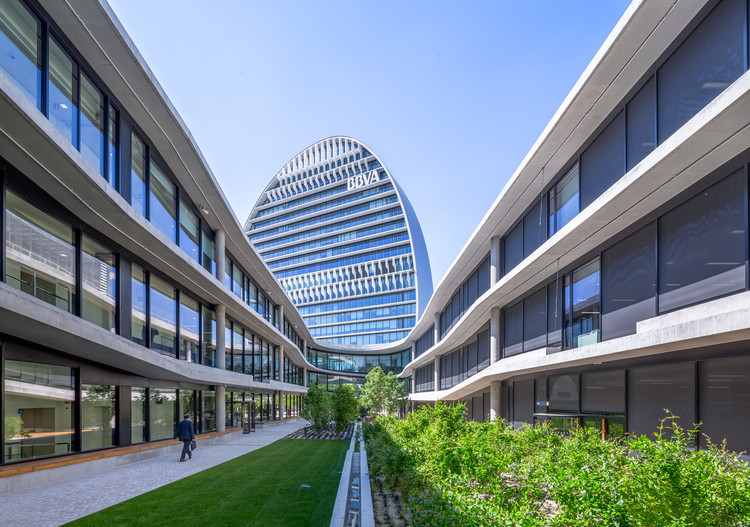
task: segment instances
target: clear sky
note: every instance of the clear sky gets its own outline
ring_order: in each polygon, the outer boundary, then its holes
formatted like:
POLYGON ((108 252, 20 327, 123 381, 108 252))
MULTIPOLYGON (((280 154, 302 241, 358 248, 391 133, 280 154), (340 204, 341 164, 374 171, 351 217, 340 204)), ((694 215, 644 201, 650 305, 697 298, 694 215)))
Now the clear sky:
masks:
POLYGON ((191 131, 242 225, 263 188, 284 164, 304 148, 330 135, 349 135, 370 146, 408 195, 422 226, 430 256, 434 283, 438 284, 478 224, 630 3, 624 0, 435 1, 431 0, 303 0, 109 0, 110 4, 191 131))

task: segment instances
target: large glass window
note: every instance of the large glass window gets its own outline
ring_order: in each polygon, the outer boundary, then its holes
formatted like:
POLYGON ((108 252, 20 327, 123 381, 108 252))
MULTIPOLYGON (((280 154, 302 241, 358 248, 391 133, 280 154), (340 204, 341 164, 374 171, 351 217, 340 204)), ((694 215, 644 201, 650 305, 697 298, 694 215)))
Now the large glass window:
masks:
POLYGON ((534 380, 525 380, 513 382, 513 424, 517 427, 526 424, 533 424, 534 396, 534 380))
POLYGON ((557 279, 547 286, 547 347, 554 348, 560 348, 562 344, 562 325, 563 315, 562 308, 563 288, 561 279, 557 279))
POLYGON ((627 145, 627 170, 630 170, 655 149, 656 143, 656 90, 655 81, 653 76, 629 102, 626 107, 627 145))
POLYGON ((115 387, 106 385, 82 385, 81 398, 81 432, 82 450, 87 450, 114 446, 116 442, 115 397, 115 387))
POLYGON ((146 422, 147 396, 145 387, 131 387, 131 444, 139 443, 147 440, 146 431, 147 431, 146 422))
POLYGON ((216 356, 216 331, 217 331, 215 314, 214 310, 206 306, 202 306, 202 317, 201 321, 202 327, 202 364, 210 366, 215 366, 216 356))
POLYGON ((146 346, 146 330, 147 326, 146 322, 147 304, 147 279, 146 272, 139 266, 134 263, 132 267, 131 290, 131 340, 141 345, 146 346))
POLYGON ((83 155, 96 170, 100 174, 104 175, 104 129, 105 113, 104 96, 89 79, 84 73, 80 75, 80 100, 81 104, 80 127, 80 150, 83 155))
POLYGON ((745 42, 746 0, 724 0, 718 4, 658 71, 658 139, 660 144, 697 113, 742 74, 746 67, 744 55, 745 42))
POLYGON ((580 162, 580 205, 581 209, 585 208, 625 174, 625 121, 624 112, 620 112, 583 153, 580 162))
POLYGON ((131 136, 131 204, 142 216, 146 217, 147 209, 146 193, 147 169, 147 158, 146 145, 133 133, 131 136))
POLYGON ((546 288, 543 288, 524 299, 523 304, 523 350, 528 351, 545 347, 546 343, 547 329, 546 304, 546 288))
POLYGON ((503 274, 507 274, 522 261, 524 256, 523 245, 524 240, 523 223, 521 222, 504 238, 504 257, 503 274))
POLYGON ((546 240, 546 226, 544 220, 544 214, 543 207, 541 202, 537 202, 528 213, 524 216, 523 225, 524 236, 523 245, 523 257, 526 258, 546 240))
POLYGON ((196 402, 196 396, 197 392, 193 390, 189 390, 179 389, 179 407, 178 420, 182 421, 182 418, 186 413, 190 415, 193 421, 197 421, 196 402))
POLYGON ((575 412, 579 412, 579 379, 577 374, 551 376, 548 378, 549 394, 549 411, 575 412))
POLYGON ((242 373, 243 371, 243 344, 244 340, 243 335, 243 330, 236 322, 233 326, 232 339, 232 369, 237 372, 242 373))
POLYGON ((15 0, 8 0, 0 3, 0 69, 27 98, 40 107, 41 95, 41 24, 25 7, 22 2, 15 0))
POLYGON ((78 90, 77 81, 78 75, 77 66, 68 55, 54 39, 49 38, 49 66, 47 102, 48 119, 63 136, 73 145, 77 147, 77 96, 78 90))
POLYGON ((200 333, 199 320, 199 303, 185 294, 181 292, 180 297, 180 309, 179 318, 180 322, 179 353, 179 358, 183 360, 187 360, 191 362, 199 362, 199 337, 200 333))
POLYGON ((176 241, 176 187, 166 176, 160 168, 152 160, 150 164, 150 187, 149 218, 152 224, 153 224, 172 241, 176 241))
POLYGON ((200 262, 199 246, 200 242, 200 228, 198 218, 181 199, 180 202, 180 232, 179 245, 195 262, 200 262))
POLYGON ((175 389, 157 388, 149 388, 149 437, 150 441, 162 439, 172 439, 176 425, 175 421, 176 415, 177 394, 175 389))
POLYGON ((659 219, 659 311, 665 312, 743 289, 745 285, 746 234, 745 229, 746 207, 746 183, 742 169, 704 191, 659 219))
POLYGON ((6 241, 6 283, 68 312, 73 313, 75 308, 76 260, 76 249, 74 245, 74 232, 70 226, 37 208, 10 190, 6 194, 5 225, 6 241))
POLYGON ((81 270, 83 291, 82 290, 82 318, 113 332, 116 332, 116 256, 113 251, 84 234, 83 239, 81 270))
POLYGON ((224 334, 225 332, 224 343, 225 367, 226 370, 232 370, 232 322, 226 318, 225 323, 224 334))
POLYGON ((74 449, 75 409, 75 383, 74 370, 69 367, 6 360, 4 382, 4 445, 6 462, 51 455, 69 453, 74 449))
POLYGON ((202 394, 201 401, 201 424, 200 428, 202 433, 204 433, 216 430, 216 393, 212 390, 205 390, 200 393, 202 394))
POLYGON ((118 164, 119 158, 118 153, 119 135, 118 131, 119 117, 118 112, 115 107, 109 104, 108 131, 108 140, 107 153, 108 157, 107 168, 107 180, 115 188, 119 188, 118 175, 118 164))
POLYGON ((644 228, 602 253, 602 302, 603 306, 602 325, 602 341, 635 333, 637 322, 653 317, 656 313, 655 225, 644 228))
POLYGON ((579 167, 577 162, 569 171, 549 192, 548 206, 549 236, 553 235, 576 216, 580 210, 579 173, 579 167))
POLYGON ((254 374, 253 367, 253 336, 251 332, 245 330, 244 335, 244 361, 243 372, 247 374, 254 374))
POLYGON ((572 288, 566 285, 566 298, 570 298, 570 303, 566 305, 566 313, 572 313, 565 321, 568 326, 566 333, 570 335, 569 347, 581 347, 599 342, 600 330, 600 306, 599 302, 600 286, 600 279, 599 260, 597 259, 572 272, 572 288))
POLYGON ((202 265, 210 274, 214 276, 216 275, 215 260, 215 244, 212 236, 210 236, 207 232, 203 231, 202 236, 201 251, 202 249, 202 265))
POLYGON ((595 413, 610 413, 625 414, 625 370, 613 370, 603 372, 587 373, 581 374, 581 411, 595 413))
POLYGON ((176 312, 177 308, 176 301, 176 290, 169 284, 160 278, 152 274, 150 278, 150 316, 151 348, 169 356, 176 356, 176 312))
POLYGON ((701 362, 699 366, 700 377, 699 394, 699 413, 702 424, 701 431, 701 440, 705 443, 704 434, 710 437, 713 443, 719 443, 723 439, 727 439, 727 449, 737 452, 743 451, 747 452, 750 445, 750 419, 745 418, 750 414, 750 357, 739 357, 701 362))

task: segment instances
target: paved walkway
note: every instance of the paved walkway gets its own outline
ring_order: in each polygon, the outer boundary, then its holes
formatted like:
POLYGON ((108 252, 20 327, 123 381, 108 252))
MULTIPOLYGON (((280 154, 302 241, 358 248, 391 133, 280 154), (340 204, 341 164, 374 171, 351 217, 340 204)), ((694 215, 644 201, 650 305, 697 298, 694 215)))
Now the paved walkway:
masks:
POLYGON ((267 445, 305 426, 306 422, 301 419, 265 426, 250 434, 233 433, 221 441, 204 445, 199 442, 192 459, 183 463, 178 462, 182 444, 168 447, 173 454, 131 463, 91 475, 75 477, 33 489, 0 493, 0 527, 40 527, 61 525, 141 494, 230 460, 267 445))

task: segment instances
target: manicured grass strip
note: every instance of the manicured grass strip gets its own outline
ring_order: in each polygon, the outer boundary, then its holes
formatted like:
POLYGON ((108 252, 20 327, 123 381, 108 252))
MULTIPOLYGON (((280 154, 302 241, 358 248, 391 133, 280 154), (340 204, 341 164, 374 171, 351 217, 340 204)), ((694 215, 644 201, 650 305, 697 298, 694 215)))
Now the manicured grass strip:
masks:
POLYGON ((92 526, 144 526, 179 525, 202 526, 275 526, 314 527, 329 525, 346 452, 350 442, 327 440, 279 440, 272 444, 230 461, 116 505, 68 524, 75 527, 92 526))

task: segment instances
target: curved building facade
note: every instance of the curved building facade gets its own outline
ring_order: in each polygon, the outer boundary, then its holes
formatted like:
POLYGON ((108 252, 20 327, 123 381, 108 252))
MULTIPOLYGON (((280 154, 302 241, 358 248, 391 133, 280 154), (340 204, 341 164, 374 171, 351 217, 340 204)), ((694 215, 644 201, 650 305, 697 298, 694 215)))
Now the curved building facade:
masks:
POLYGON ((392 343, 404 339, 415 324, 432 292, 431 269, 421 229, 412 208, 405 195, 377 155, 359 141, 349 137, 337 136, 317 142, 296 155, 275 175, 258 200, 246 223, 246 234, 299 310, 313 337, 322 342, 354 346, 392 343))

